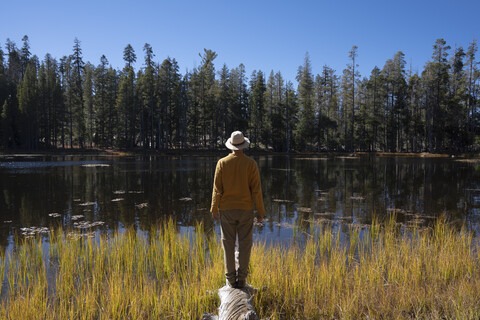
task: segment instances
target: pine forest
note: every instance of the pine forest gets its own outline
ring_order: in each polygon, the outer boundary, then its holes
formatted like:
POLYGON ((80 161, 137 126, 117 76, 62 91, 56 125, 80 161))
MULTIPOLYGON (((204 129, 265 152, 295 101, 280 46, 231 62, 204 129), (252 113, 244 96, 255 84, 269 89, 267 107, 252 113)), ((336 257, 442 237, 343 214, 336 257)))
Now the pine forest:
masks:
POLYGON ((449 46, 444 39, 437 39, 432 46, 432 54, 421 72, 413 72, 406 62, 404 53, 399 51, 368 75, 358 73, 359 48, 355 45, 345 55, 346 67, 340 71, 324 65, 319 74, 314 74, 308 52, 298 68, 296 84, 284 79, 280 71, 255 71, 247 75, 243 63, 233 68, 214 65, 218 52, 207 49, 200 53, 201 64, 182 75, 177 60, 169 57, 157 64, 153 48, 147 42, 142 49, 141 68, 134 70, 138 55, 130 44, 122 51, 125 64, 122 70, 114 69, 103 55, 97 65, 84 61, 80 41, 75 38, 71 53, 58 59, 48 54, 42 59, 31 53, 28 36, 23 36, 21 47, 8 38, 0 50, 0 150, 110 149, 133 150, 209 150, 224 149, 224 142, 233 130, 242 130, 252 143, 251 148, 276 152, 353 152, 358 151, 455 153, 479 151, 480 147, 480 116, 479 112, 480 74, 476 40, 472 41, 467 48, 449 46))

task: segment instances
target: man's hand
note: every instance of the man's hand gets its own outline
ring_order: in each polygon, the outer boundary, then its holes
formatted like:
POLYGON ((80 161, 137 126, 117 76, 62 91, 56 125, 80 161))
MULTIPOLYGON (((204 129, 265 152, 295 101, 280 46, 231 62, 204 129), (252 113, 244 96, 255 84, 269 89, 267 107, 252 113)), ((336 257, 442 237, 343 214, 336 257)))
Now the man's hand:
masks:
POLYGON ((212 217, 214 220, 218 220, 220 217, 219 211, 215 211, 217 212, 212 212, 212 217))
POLYGON ((257 214, 257 223, 262 223, 263 221, 264 215, 257 214))

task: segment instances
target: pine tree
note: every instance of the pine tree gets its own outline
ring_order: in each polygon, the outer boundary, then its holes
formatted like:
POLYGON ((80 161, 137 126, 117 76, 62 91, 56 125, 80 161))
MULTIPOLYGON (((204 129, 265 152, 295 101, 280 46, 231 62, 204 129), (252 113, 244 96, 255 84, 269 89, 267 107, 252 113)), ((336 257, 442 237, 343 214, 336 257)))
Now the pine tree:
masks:
POLYGON ((2 121, 2 140, 3 140, 2 144, 8 149, 12 149, 16 147, 20 144, 19 128, 20 124, 19 115, 18 104, 15 99, 8 98, 3 102, 1 117, 2 121))
POLYGON ((410 142, 411 147, 410 150, 414 152, 418 152, 424 149, 425 133, 425 118, 424 105, 422 102, 423 99, 422 94, 422 82, 420 76, 416 73, 412 75, 410 70, 410 74, 408 80, 408 105, 411 119, 408 139, 410 142))
POLYGON ((37 67, 34 62, 30 62, 25 71, 24 79, 19 83, 18 90, 18 96, 19 108, 22 116, 21 120, 23 124, 22 129, 22 145, 28 150, 38 150, 38 119, 39 115, 38 110, 38 97, 37 74, 37 67))
POLYGON ((351 59, 351 63, 347 64, 347 68, 343 70, 342 87, 342 113, 344 137, 343 138, 343 144, 347 150, 354 151, 355 147, 354 145, 355 129, 355 115, 356 105, 355 98, 356 83, 360 75, 358 71, 358 65, 356 62, 358 47, 354 45, 349 52, 349 58, 351 59))
POLYGON ((246 133, 248 127, 248 93, 246 81, 245 71, 245 67, 242 63, 236 68, 232 69, 230 73, 230 81, 231 103, 228 107, 228 112, 230 115, 230 121, 226 130, 227 139, 232 131, 239 130, 246 133))
POLYGON ((184 78, 186 79, 184 81, 187 85, 187 99, 188 103, 187 120, 188 118, 187 128, 188 142, 195 148, 199 146, 200 142, 200 113, 199 115, 200 107, 200 93, 201 83, 200 78, 198 74, 198 70, 195 68, 192 73, 187 73, 184 78))
POLYGON ((382 127, 384 126, 383 111, 381 108, 382 103, 380 103, 386 99, 383 98, 384 92, 383 88, 384 86, 384 79, 379 68, 375 66, 371 73, 370 77, 366 83, 367 97, 367 109, 369 113, 367 117, 367 125, 371 131, 369 145, 369 151, 376 151, 382 149, 379 144, 379 133, 383 131, 382 127))
POLYGON ((261 129, 263 125, 265 110, 264 96, 265 94, 266 88, 264 76, 262 71, 258 71, 254 70, 250 79, 250 87, 249 110, 250 124, 251 132, 253 147, 257 149, 259 147, 261 136, 260 138, 261 129))
POLYGON ((94 86, 93 80, 94 76, 94 66, 89 63, 87 63, 84 68, 83 94, 83 99, 84 107, 83 105, 84 115, 84 119, 86 119, 86 132, 85 136, 91 149, 93 148, 94 140, 96 132, 95 120, 97 116, 95 107, 94 106, 94 92, 93 94, 94 86))
POLYGON ((298 68, 297 74, 298 88, 299 120, 297 128, 297 145, 301 148, 310 148, 310 146, 315 139, 315 122, 314 97, 314 81, 311 68, 310 58, 308 53, 306 53, 303 65, 298 68))
POLYGON ((441 151, 444 147, 444 127, 446 112, 447 95, 448 91, 449 75, 448 71, 450 67, 447 60, 449 47, 443 39, 437 39, 433 47, 434 51, 432 57, 432 61, 428 62, 422 74, 422 79, 425 83, 426 125, 428 144, 428 152, 434 152, 441 151))
POLYGON ((369 124, 370 112, 369 108, 368 89, 368 79, 364 78, 358 82, 357 89, 357 106, 356 129, 356 147, 358 150, 365 151, 369 150, 369 146, 371 145, 371 130, 369 124))
POLYGON ((351 146, 350 145, 349 123, 353 123, 350 119, 353 115, 350 114, 352 100, 354 99, 351 97, 352 93, 351 71, 348 68, 343 70, 341 81, 341 108, 339 113, 340 123, 340 128, 341 132, 340 135, 340 139, 341 149, 346 150, 350 150, 351 146))
POLYGON ((388 59, 382 71, 382 75, 385 80, 386 98, 385 105, 386 113, 385 139, 386 147, 391 151, 402 151, 403 145, 404 132, 408 127, 409 118, 407 104, 407 89, 404 54, 400 51, 395 54, 393 59, 388 59))
POLYGON ((30 50, 30 46, 29 39, 27 35, 26 35, 22 38, 23 44, 20 54, 21 69, 22 75, 23 76, 29 63, 31 54, 30 50))
POLYGON ((50 128, 48 127, 50 126, 49 119, 50 121, 49 106, 50 104, 48 91, 47 86, 47 74, 46 70, 45 61, 43 61, 40 66, 38 72, 38 104, 39 116, 38 120, 39 126, 39 139, 45 141, 44 146, 48 148, 50 145, 51 137, 49 133, 50 128))
POLYGON ((40 140, 44 140, 44 147, 48 148, 52 147, 56 147, 58 136, 60 129, 59 115, 61 114, 62 100, 62 95, 60 83, 60 79, 58 73, 58 66, 56 60, 52 58, 50 54, 47 54, 40 68, 38 77, 39 95, 39 120, 40 140))
POLYGON ((132 47, 129 43, 124 50, 124 60, 126 64, 120 77, 119 87, 116 106, 117 104, 118 120, 116 134, 120 139, 117 143, 120 147, 130 149, 136 146, 137 119, 138 121, 137 106, 136 83, 136 78, 133 66, 132 65, 136 60, 136 56, 132 47))
POLYGON ((18 83, 23 79, 20 58, 20 54, 14 42, 7 38, 6 43, 7 54, 8 56, 5 72, 6 92, 6 99, 2 105, 3 135, 4 145, 10 148, 14 148, 20 145, 21 141, 20 133, 22 125, 20 117, 20 113, 17 96, 18 83))
POLYGON ((155 92, 155 78, 157 77, 155 65, 153 61, 154 56, 152 47, 147 43, 144 45, 145 59, 143 71, 139 72, 138 81, 138 94, 140 105, 140 134, 139 132, 140 140, 145 148, 152 148, 154 145, 155 112, 157 108, 157 104, 155 92))
POLYGON ((3 104, 6 99, 8 95, 7 88, 7 79, 5 73, 4 57, 4 53, 0 46, 0 105, 4 105, 3 104))
MULTIPOLYGON (((82 50, 80 46, 80 42, 76 37, 74 41, 73 53, 71 57, 71 71, 69 79, 69 90, 68 94, 69 96, 72 115, 71 114, 72 119, 71 128, 73 131, 73 138, 78 144, 83 149, 86 135, 86 128, 84 104, 83 89, 83 79, 85 64, 82 57, 82 50)), ((73 141, 71 141, 71 147, 73 147, 73 141)))
POLYGON ((225 63, 219 73, 218 87, 217 91, 216 100, 216 108, 217 114, 221 116, 216 118, 220 121, 218 121, 217 126, 219 130, 218 131, 220 137, 219 141, 225 141, 229 131, 231 131, 233 114, 231 108, 233 104, 233 96, 230 71, 225 63))
POLYGON ((325 106, 323 112, 325 116, 324 120, 326 129, 325 140, 326 148, 329 150, 337 150, 340 144, 340 140, 338 127, 341 120, 341 111, 339 101, 340 101, 339 92, 339 77, 335 74, 335 70, 325 65, 322 70, 323 98, 323 102, 325 106))
POLYGON ((468 130, 465 120, 468 116, 468 109, 466 103, 467 90, 466 89, 466 80, 464 66, 464 59, 466 54, 461 46, 454 50, 450 63, 450 79, 446 112, 445 134, 450 151, 458 152, 465 149, 468 138, 468 130))
POLYGON ((118 72, 110 66, 106 74, 106 95, 105 102, 106 122, 107 120, 106 129, 106 133, 105 140, 107 148, 114 146, 115 142, 118 125, 120 123, 119 119, 119 115, 117 107, 117 103, 119 87, 120 77, 118 72))
POLYGON ((218 55, 215 51, 204 49, 203 55, 199 54, 202 59, 202 63, 199 70, 198 75, 200 83, 199 100, 199 104, 200 120, 204 147, 207 147, 207 137, 209 137, 211 147, 215 148, 217 143, 217 137, 216 118, 219 116, 214 106, 215 102, 215 92, 216 88, 215 77, 215 70, 213 62, 218 55))
POLYGON ((63 98, 65 106, 61 109, 65 110, 61 116, 62 125, 61 140, 62 148, 65 148, 67 144, 67 136, 69 145, 70 143, 70 148, 73 148, 74 138, 74 109, 73 107, 75 103, 75 91, 73 87, 72 75, 73 73, 72 56, 65 56, 61 59, 60 70, 62 77, 62 89, 64 98, 63 98))
POLYGON ((181 76, 179 72, 179 66, 176 59, 171 59, 171 66, 170 83, 171 83, 169 112, 170 116, 169 121, 170 121, 168 134, 170 138, 170 146, 178 148, 183 140, 181 129, 183 125, 182 121, 184 118, 185 110, 183 110, 184 106, 182 102, 182 85, 181 76))
POLYGON ((178 72, 178 65, 175 59, 167 58, 162 63, 158 75, 158 81, 157 85, 160 113, 159 111, 160 116, 158 120, 158 125, 159 143, 162 148, 171 148, 175 142, 180 142, 181 138, 176 128, 180 127, 180 122, 183 118, 183 114, 181 100, 181 89, 180 76, 178 72))
POLYGON ((274 111, 276 107, 275 95, 276 93, 276 85, 275 74, 272 69, 266 83, 266 89, 264 95, 264 108, 265 106, 264 118, 262 121, 263 124, 260 132, 260 136, 262 141, 265 145, 268 150, 273 144, 273 126, 274 128, 273 119, 274 111))
POLYGON ((285 121, 286 125, 285 136, 285 150, 288 154, 292 151, 290 150, 295 148, 294 142, 295 142, 294 132, 298 122, 298 116, 297 118, 298 110, 297 97, 295 91, 294 92, 292 81, 287 81, 285 88, 285 121))
POLYGON ((73 140, 72 136, 73 128, 72 130, 73 124, 71 108, 71 99, 69 93, 69 81, 71 70, 71 58, 66 56, 65 56, 60 59, 60 63, 59 70, 61 77, 62 98, 63 104, 62 109, 61 107, 62 112, 60 115, 61 130, 60 131, 60 143, 63 150, 67 145, 66 138, 68 134, 71 142, 73 140))
POLYGON ((338 101, 337 91, 338 83, 337 85, 338 78, 334 75, 335 71, 327 66, 322 67, 322 74, 318 74, 315 78, 314 87, 316 123, 315 132, 317 143, 317 150, 326 150, 335 148, 335 142, 333 138, 337 125, 338 118, 336 117, 338 109, 337 101, 338 101))
POLYGON ((272 103, 272 115, 270 121, 272 130, 271 134, 272 138, 271 141, 274 151, 286 151, 286 147, 285 143, 284 134, 287 130, 286 121, 286 106, 285 108, 286 100, 286 90, 283 77, 281 73, 277 72, 274 76, 273 94, 272 103))
POLYGON ((119 147, 130 149, 135 146, 135 135, 136 129, 135 127, 137 118, 136 111, 135 78, 135 73, 131 64, 127 62, 127 64, 122 73, 120 78, 118 95, 116 105, 117 111, 119 116, 116 134, 120 139, 117 143, 119 147))
MULTIPOLYGON (((16 87, 23 78, 22 67, 21 57, 15 43, 9 39, 7 39, 6 44, 7 51, 8 57, 7 68, 6 70, 7 80, 11 85, 16 87)), ((16 88, 11 88, 11 90, 15 90, 9 93, 9 95, 16 95, 16 88)))
MULTIPOLYGON (((4 105, 6 106, 8 95, 8 84, 6 74, 5 75, 4 53, 0 46, 0 114, 2 114, 4 105)), ((0 148, 6 148, 6 134, 5 129, 7 125, 5 122, 8 121, 2 117, 0 119, 0 148)))
POLYGON ((351 71, 352 83, 352 93, 351 116, 350 121, 351 119, 350 128, 350 150, 353 151, 354 149, 354 132, 355 112, 355 96, 356 82, 356 78, 360 76, 359 73, 357 76, 357 73, 355 69, 358 68, 358 64, 356 64, 356 57, 358 56, 357 52, 358 48, 355 44, 349 53, 349 57, 350 57, 352 61, 351 66, 352 73, 351 71))
POLYGON ((100 64, 95 68, 94 73, 94 92, 95 90, 94 101, 95 111, 96 115, 94 124, 96 129, 94 141, 96 145, 103 147, 107 145, 106 133, 107 129, 107 118, 108 120, 107 105, 108 86, 107 73, 108 61, 104 54, 100 59, 100 64))
POLYGON ((95 143, 102 147, 109 148, 114 146, 114 138, 117 132, 117 128, 119 113, 119 111, 116 107, 119 84, 117 72, 110 66, 107 58, 103 55, 101 56, 100 63, 95 70, 94 75, 94 83, 95 93, 94 97, 95 115, 96 113, 95 122, 96 132, 95 143))
POLYGON ((468 69, 467 72, 467 112, 467 120, 466 120, 468 128, 467 130, 469 135, 469 144, 475 143, 475 124, 474 120, 478 117, 477 116, 475 105, 475 85, 478 78, 479 72, 477 67, 478 63, 476 60, 476 54, 478 50, 477 42, 474 38, 467 51, 466 55, 467 59, 466 64, 468 69))
POLYGON ((133 48, 130 44, 126 44, 128 45, 124 48, 123 57, 123 58, 126 63, 126 67, 127 69, 132 66, 132 64, 136 62, 136 56, 135 52, 133 48))

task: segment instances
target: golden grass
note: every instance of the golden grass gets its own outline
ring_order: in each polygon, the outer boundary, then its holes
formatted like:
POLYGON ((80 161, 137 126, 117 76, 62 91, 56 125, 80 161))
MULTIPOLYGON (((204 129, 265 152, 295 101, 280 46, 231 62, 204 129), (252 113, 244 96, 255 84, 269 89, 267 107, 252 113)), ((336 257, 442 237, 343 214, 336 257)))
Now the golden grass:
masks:
MULTIPOLYGON (((328 224, 320 224, 310 228, 311 235, 297 236, 289 246, 255 244, 252 252, 250 282, 260 289, 253 300, 261 319, 478 319, 480 315, 480 289, 479 254, 475 247, 473 235, 463 230, 455 230, 441 219, 430 229, 404 231, 391 220, 383 225, 375 223, 368 227, 349 226, 347 243, 340 242, 340 235, 328 224)), ((215 291, 224 285, 223 256, 218 238, 214 234, 206 235, 201 224, 194 231, 179 235, 173 222, 169 221, 143 237, 132 230, 93 239, 67 236, 63 231, 50 232, 49 249, 38 239, 16 240, 15 249, 1 257, 0 272, 3 280, 0 319, 200 319, 204 312, 214 312, 220 303, 215 291)))

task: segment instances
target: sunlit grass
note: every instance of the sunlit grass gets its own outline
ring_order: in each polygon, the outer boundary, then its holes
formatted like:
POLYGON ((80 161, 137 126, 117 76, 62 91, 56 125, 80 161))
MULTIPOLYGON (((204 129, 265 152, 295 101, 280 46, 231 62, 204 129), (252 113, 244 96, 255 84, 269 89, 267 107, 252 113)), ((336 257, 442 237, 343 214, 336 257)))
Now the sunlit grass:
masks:
MULTIPOLYGON (((473 235, 465 230, 455 230, 441 219, 430 229, 405 230, 391 220, 383 224, 375 222, 369 227, 350 226, 347 232, 348 240, 341 242, 337 230, 327 223, 319 224, 309 229, 308 235, 297 230, 296 238, 287 246, 255 243, 252 253, 249 282, 260 289, 252 302, 261 318, 274 319, 478 319, 480 315, 480 290, 479 253, 475 248, 473 235)), ((152 229, 145 237, 132 230, 101 236, 95 239, 70 236, 62 231, 50 232, 49 247, 42 245, 42 238, 17 240, 12 251, 0 257, 0 275, 3 280, 1 290, 0 319, 200 319, 203 313, 216 311, 220 302, 214 291, 224 285, 223 256, 218 237, 213 234, 206 234, 201 223, 191 232, 179 233, 173 222, 169 221, 152 229)))
POLYGON ((274 315, 272 319, 431 319, 478 319, 480 315, 480 290, 479 257, 473 247, 473 236, 466 231, 455 231, 443 221, 438 221, 432 229, 405 232, 391 220, 381 228, 376 224, 359 238, 360 227, 353 226, 350 230, 350 244, 345 246, 338 245, 338 240, 329 228, 324 228, 307 240, 304 247, 294 246, 287 248, 256 246, 253 253, 252 281, 256 286, 267 287, 256 299, 256 305, 263 316, 274 315))

